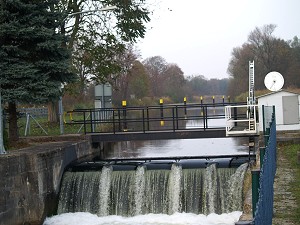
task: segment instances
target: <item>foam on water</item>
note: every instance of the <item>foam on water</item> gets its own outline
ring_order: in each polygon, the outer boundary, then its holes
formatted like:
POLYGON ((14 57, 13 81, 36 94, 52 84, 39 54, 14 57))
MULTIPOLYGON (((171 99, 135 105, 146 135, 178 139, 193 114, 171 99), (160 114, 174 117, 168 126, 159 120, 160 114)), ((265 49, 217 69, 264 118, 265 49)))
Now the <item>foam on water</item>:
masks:
POLYGON ((206 216, 202 214, 197 215, 192 213, 175 213, 171 215, 163 214, 152 214, 140 215, 132 217, 111 216, 99 217, 93 214, 84 212, 70 213, 66 213, 55 216, 48 218, 44 221, 43 225, 72 225, 76 224, 85 225, 234 225, 238 220, 242 213, 242 212, 237 211, 229 213, 220 215, 216 214, 210 214, 206 216))

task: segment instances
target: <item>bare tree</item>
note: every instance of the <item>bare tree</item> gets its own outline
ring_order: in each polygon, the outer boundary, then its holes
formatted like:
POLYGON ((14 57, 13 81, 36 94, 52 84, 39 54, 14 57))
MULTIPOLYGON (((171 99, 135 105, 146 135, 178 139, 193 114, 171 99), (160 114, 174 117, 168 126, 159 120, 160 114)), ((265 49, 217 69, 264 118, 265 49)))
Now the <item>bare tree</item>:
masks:
POLYGON ((163 88, 164 88, 163 84, 164 74, 167 68, 168 63, 167 63, 165 59, 160 56, 156 56, 148 58, 147 59, 143 61, 143 63, 148 73, 150 81, 152 95, 155 96, 162 96, 163 92, 163 88))

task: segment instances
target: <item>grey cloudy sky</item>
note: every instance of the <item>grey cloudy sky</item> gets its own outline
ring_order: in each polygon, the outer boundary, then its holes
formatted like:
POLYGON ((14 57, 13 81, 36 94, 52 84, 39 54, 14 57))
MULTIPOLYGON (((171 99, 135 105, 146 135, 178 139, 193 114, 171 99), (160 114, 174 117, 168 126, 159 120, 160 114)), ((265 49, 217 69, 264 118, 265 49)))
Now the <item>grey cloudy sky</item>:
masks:
POLYGON ((273 24, 277 25, 274 35, 285 40, 289 40, 296 36, 300 37, 300 0, 184 0, 166 0, 156 1, 155 0, 154 13, 151 17, 152 21, 148 25, 149 28, 144 39, 139 42, 137 46, 140 50, 143 59, 149 57, 158 55, 162 57, 169 63, 175 63, 181 68, 185 75, 204 75, 207 79, 216 78, 228 78, 227 69, 233 48, 240 46, 247 41, 249 33, 257 27, 261 27, 267 24, 273 24))

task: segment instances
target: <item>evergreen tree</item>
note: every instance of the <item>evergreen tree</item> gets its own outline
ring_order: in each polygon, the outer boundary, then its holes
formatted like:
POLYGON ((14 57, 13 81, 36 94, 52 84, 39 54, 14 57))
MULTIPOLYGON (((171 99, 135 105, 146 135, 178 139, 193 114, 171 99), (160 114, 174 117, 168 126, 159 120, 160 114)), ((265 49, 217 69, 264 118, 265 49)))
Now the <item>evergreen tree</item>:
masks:
POLYGON ((42 103, 57 99, 61 94, 60 88, 62 83, 69 82, 75 79, 75 75, 71 73, 70 54, 67 49, 62 47, 64 42, 64 37, 58 33, 62 18, 62 14, 54 10, 58 0, 52 0, 43 1, 35 0, 0 0, 0 76, 1 92, 3 100, 8 103, 9 123, 9 137, 10 141, 18 140, 17 117, 16 107, 18 103, 42 103))

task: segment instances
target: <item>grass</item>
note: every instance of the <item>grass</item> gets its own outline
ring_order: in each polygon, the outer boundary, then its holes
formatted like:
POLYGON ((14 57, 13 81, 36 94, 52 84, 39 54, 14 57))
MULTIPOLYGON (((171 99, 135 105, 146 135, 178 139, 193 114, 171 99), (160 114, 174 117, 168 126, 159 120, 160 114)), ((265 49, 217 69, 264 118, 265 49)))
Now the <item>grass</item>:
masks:
MULTIPOLYGON (((284 185, 286 187, 279 187, 281 191, 288 193, 294 198, 296 202, 296 206, 290 205, 283 199, 284 197, 283 195, 275 196, 274 201, 277 201, 284 210, 283 210, 277 214, 276 213, 276 217, 284 220, 285 221, 290 221, 294 224, 300 224, 300 169, 300 165, 297 158, 297 152, 300 151, 300 144, 283 144, 278 147, 278 158, 277 162, 278 168, 283 169, 289 171, 292 178, 288 183, 284 185), (286 188, 286 190, 283 189, 286 188)), ((277 179, 285 180, 285 177, 279 177, 277 179)))
POLYGON ((298 224, 300 224, 300 169, 300 165, 297 158, 297 154, 298 150, 300 153, 300 144, 295 144, 291 145, 288 145, 283 148, 284 149, 283 153, 287 160, 288 159, 290 163, 288 165, 292 170, 293 168, 294 174, 293 172, 294 179, 290 184, 290 186, 289 191, 293 194, 296 199, 297 204, 299 207, 296 207, 293 213, 292 212, 292 217, 291 219, 298 224))

